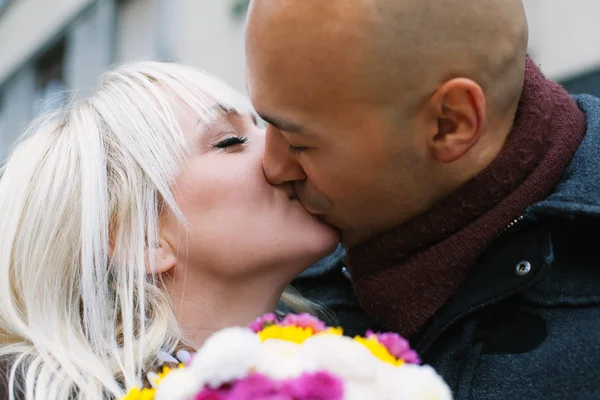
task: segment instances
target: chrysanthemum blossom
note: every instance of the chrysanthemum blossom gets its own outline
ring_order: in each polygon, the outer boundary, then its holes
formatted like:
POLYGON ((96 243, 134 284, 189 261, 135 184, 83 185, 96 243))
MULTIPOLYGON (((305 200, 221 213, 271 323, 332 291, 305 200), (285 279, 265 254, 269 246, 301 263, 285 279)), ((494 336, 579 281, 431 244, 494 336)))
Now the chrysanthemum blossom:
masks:
POLYGON ((258 318, 247 327, 255 333, 257 333, 264 329, 267 326, 277 324, 278 320, 277 316, 273 313, 269 313, 262 316, 258 318))
POLYGON ((434 400, 452 400, 452 393, 448 386, 432 367, 411 364, 407 364, 399 367, 383 367, 379 369, 377 384, 377 391, 386 395, 382 398, 389 399, 434 400))
POLYGON ((289 314, 285 317, 281 323, 282 326, 294 326, 304 328, 311 328, 314 333, 319 333, 327 330, 326 324, 314 316, 307 313, 297 314, 289 314))
POLYGON ((247 328, 235 327, 222 330, 211 336, 194 356, 189 367, 203 386, 207 385, 213 388, 217 388, 226 383, 240 379, 248 375, 259 359, 261 350, 261 341, 257 335, 247 328))
POLYGON ((304 362, 312 364, 318 370, 322 370, 327 371, 345 380, 373 380, 375 376, 377 365, 382 362, 375 358, 367 348, 350 338, 342 336, 328 335, 315 335, 304 342, 300 347, 298 357, 304 362))
POLYGON ((297 377, 306 372, 311 372, 315 370, 315 365, 310 360, 298 358, 298 354, 300 350, 300 345, 292 342, 274 339, 264 341, 260 355, 255 367, 255 371, 271 378, 281 380, 297 377))
POLYGON ((343 382, 337 377, 325 371, 318 372, 304 374, 295 379, 288 380, 284 385, 283 390, 291 395, 292 399, 303 400, 344 400, 344 389, 343 382))
POLYGON ((421 362, 417 353, 411 349, 409 342, 396 333, 375 333, 371 331, 367 331, 366 338, 374 338, 387 349, 392 356, 403 361, 408 364, 420 364, 421 362))
POLYGON ((203 386, 192 371, 188 369, 178 369, 172 371, 161 380, 157 388, 155 396, 155 400, 161 400, 184 399, 192 398, 203 386))

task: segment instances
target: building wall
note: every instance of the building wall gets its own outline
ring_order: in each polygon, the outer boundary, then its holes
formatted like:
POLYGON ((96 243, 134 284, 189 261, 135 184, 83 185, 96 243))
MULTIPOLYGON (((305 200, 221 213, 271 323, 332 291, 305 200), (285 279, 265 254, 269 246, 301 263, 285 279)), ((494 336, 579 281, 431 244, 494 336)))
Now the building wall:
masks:
POLYGON ((87 95, 95 84, 98 74, 110 67, 114 62, 115 0, 13 0, 0 15, 0 101, 0 163, 17 137, 22 133, 27 123, 40 112, 52 110, 71 98, 87 95))
POLYGON ((532 56, 541 66, 546 75, 556 80, 565 80, 596 69, 600 69, 600 0, 524 0, 530 27, 530 45, 529 49, 532 56))
POLYGON ((31 117, 33 113, 33 106, 36 99, 35 94, 35 72, 31 67, 26 67, 21 69, 18 73, 14 74, 11 80, 6 84, 4 89, 0 112, 0 120, 2 120, 2 125, 0 128, 0 163, 24 127, 24 125, 31 117))
POLYGON ((244 73, 245 69, 244 36, 244 20, 235 18, 232 14, 232 1, 220 0, 216 1, 180 0, 173 0, 177 5, 178 11, 176 41, 174 45, 174 56, 177 61, 188 64, 198 66, 224 80, 237 89, 245 92, 244 73))
POLYGON ((118 64, 126 62, 153 59, 157 58, 156 45, 156 35, 155 28, 158 17, 157 12, 157 6, 155 1, 141 0, 126 0, 119 3, 117 7, 116 40, 116 60, 118 64))
POLYGON ((176 61, 199 67, 217 76, 239 90, 244 91, 244 67, 243 18, 236 18, 232 12, 233 1, 225 0, 13 0, 0 15, 0 122, 0 162, 26 123, 41 111, 49 110, 70 99, 87 95, 94 85, 99 74, 113 65, 131 61, 148 60, 176 61), (39 64, 41 59, 45 60, 43 68, 39 64))
POLYGON ((77 19, 70 23, 64 34, 65 45, 64 64, 64 84, 66 89, 74 91, 71 97, 77 98, 88 95, 95 85, 99 75, 110 67, 115 62, 115 32, 116 6, 114 1, 104 1, 97 2, 80 14, 77 19))
POLYGON ((70 20, 79 12, 92 2, 92 0, 15 0, 14 3, 8 5, 5 13, 0 16, 0 68, 0 85, 18 68, 25 63, 42 47, 64 29, 66 23, 70 20))

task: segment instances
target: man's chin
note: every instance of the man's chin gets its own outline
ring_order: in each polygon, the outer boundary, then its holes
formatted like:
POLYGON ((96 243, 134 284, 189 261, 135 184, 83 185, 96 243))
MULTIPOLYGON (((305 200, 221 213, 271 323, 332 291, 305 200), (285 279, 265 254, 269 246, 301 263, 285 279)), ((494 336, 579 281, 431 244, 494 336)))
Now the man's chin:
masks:
POLYGON ((340 243, 346 248, 350 247, 355 246, 366 240, 365 235, 358 231, 350 229, 348 229, 341 224, 337 223, 334 218, 329 215, 311 212, 309 211, 312 217, 329 226, 334 229, 339 233, 340 239, 340 243))
POLYGON ((350 248, 355 247, 371 239, 374 235, 363 231, 349 230, 344 230, 343 228, 340 232, 340 241, 342 245, 346 248, 350 248))

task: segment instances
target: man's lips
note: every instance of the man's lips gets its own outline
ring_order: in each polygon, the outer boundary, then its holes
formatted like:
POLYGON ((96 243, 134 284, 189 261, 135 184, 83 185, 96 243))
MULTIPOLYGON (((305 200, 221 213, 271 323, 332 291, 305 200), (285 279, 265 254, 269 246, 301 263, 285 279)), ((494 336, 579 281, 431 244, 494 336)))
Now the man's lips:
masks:
POLYGON ((306 211, 312 215, 316 217, 321 219, 325 217, 325 214, 320 212, 317 212, 312 210, 300 199, 299 199, 306 211))
POLYGON ((320 220, 323 222, 326 222, 326 214, 317 212, 314 212, 309 209, 305 208, 307 207, 303 205, 306 211, 310 213, 311 215, 320 220))
POLYGON ((294 198, 298 200, 302 205, 307 212, 323 221, 326 215, 323 211, 316 211, 319 210, 323 210, 323 207, 313 207, 319 202, 311 201, 311 197, 308 197, 301 191, 294 190, 294 198))

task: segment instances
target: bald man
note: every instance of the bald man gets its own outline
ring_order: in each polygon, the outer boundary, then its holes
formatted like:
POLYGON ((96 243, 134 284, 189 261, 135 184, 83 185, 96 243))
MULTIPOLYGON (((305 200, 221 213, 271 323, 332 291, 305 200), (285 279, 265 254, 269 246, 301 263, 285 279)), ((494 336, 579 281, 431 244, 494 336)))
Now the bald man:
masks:
POLYGON ((600 399, 600 252, 595 248, 600 242, 600 100, 589 96, 572 98, 558 85, 546 79, 527 55, 528 26, 521 0, 253 0, 250 6, 246 41, 248 90, 257 111, 267 123, 264 172, 272 184, 292 185, 307 210, 338 229, 347 255, 342 265, 343 249, 299 277, 295 283, 308 296, 325 302, 351 334, 369 328, 392 329, 409 338, 426 363, 438 369, 460 399, 600 399))

